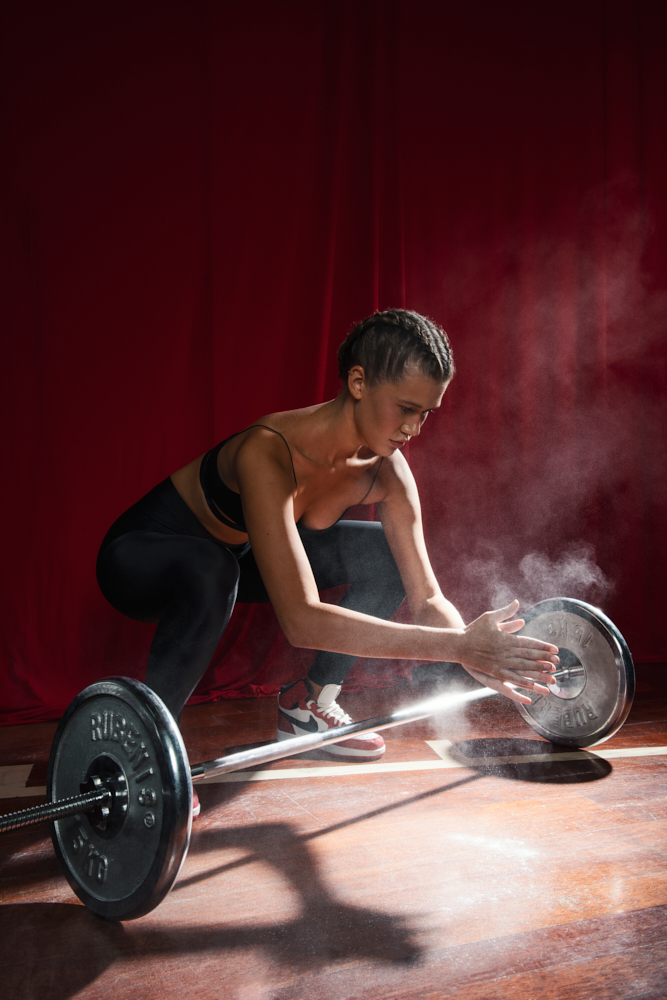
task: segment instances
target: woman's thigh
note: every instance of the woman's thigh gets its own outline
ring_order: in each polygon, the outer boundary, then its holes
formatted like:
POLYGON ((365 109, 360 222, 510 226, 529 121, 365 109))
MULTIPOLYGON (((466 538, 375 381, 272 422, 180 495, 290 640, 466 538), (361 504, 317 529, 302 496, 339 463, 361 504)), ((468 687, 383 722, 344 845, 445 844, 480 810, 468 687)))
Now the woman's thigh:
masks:
POLYGON ((319 590, 340 585, 370 582, 378 583, 388 576, 393 582, 400 581, 400 576, 380 521, 364 521, 342 520, 322 531, 310 531, 304 528, 300 532, 319 590))
MULTIPOLYGON (((329 528, 321 530, 298 529, 315 578, 319 591, 344 584, 366 583, 383 586, 388 583, 393 590, 402 587, 399 573, 381 524, 374 521, 340 520, 329 528)), ((239 560, 240 578, 237 600, 241 603, 267 603, 269 599, 251 550, 239 560)))
POLYGON ((158 622, 169 602, 179 595, 184 602, 196 606, 219 600, 235 591, 238 580, 238 564, 236 558, 227 549, 211 540, 184 535, 174 535, 148 531, 133 531, 113 541, 100 552, 97 564, 97 577, 103 595, 118 611, 136 620, 147 622, 158 622))

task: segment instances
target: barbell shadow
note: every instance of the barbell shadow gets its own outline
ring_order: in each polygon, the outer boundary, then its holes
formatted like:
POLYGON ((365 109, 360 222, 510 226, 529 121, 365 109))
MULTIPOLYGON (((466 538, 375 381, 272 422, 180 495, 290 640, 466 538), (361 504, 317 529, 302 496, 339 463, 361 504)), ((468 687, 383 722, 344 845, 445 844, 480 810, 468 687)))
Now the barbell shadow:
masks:
POLYGON ((260 949, 272 960, 291 969, 319 967, 327 963, 355 960, 393 964, 417 963, 423 952, 417 941, 418 928, 401 915, 345 903, 333 897, 319 875, 316 861, 287 823, 230 831, 234 844, 242 840, 233 835, 253 836, 263 858, 276 866, 276 840, 282 841, 280 867, 299 898, 301 912, 297 917, 278 923, 227 925, 212 922, 191 926, 166 925, 153 926, 147 921, 126 925, 100 920, 81 905, 56 903, 10 904, 0 907, 0 973, 7 995, 14 1000, 65 1000, 78 994, 116 962, 144 962, 160 955, 219 953, 260 949))
MULTIPOLYGON (((305 834, 292 834, 294 843, 302 843, 376 817, 436 795, 486 776, 533 782, 570 784, 601 780, 611 774, 612 766, 608 762, 584 751, 576 752, 582 755, 578 760, 553 760, 553 754, 569 754, 566 749, 541 741, 506 738, 462 741, 449 749, 449 754, 467 767, 475 770, 475 774, 343 821, 325 828, 305 834), (540 754, 550 755, 549 760, 528 762, 488 763, 489 758, 520 756, 535 756, 540 754)), ((241 827, 201 831, 196 832, 190 847, 190 854, 241 846, 248 849, 248 831, 258 831, 260 827, 241 827)), ((276 856, 265 849, 259 852, 252 851, 242 858, 180 880, 172 891, 177 892, 189 886, 260 860, 281 866, 276 857, 282 856, 282 849, 276 856)), ((227 798, 225 786, 218 792, 219 785, 216 789, 217 804, 221 804, 227 798)), ((276 831, 289 826, 285 824, 264 825, 267 829, 276 831)))
MULTIPOLYGON (((8 995, 17 1000, 67 1000, 96 979, 116 961, 141 960, 150 955, 259 948, 279 963, 293 967, 307 967, 354 958, 391 963, 413 963, 423 954, 417 942, 417 929, 400 916, 335 900, 318 869, 317 860, 306 844, 311 840, 477 780, 481 775, 475 774, 307 834, 298 834, 289 823, 270 823, 196 831, 190 853, 240 846, 251 851, 243 858, 177 882, 175 892, 255 861, 264 861, 281 872, 300 902, 301 914, 281 924, 260 924, 254 927, 205 924, 195 927, 150 927, 144 922, 125 925, 102 921, 80 905, 56 903, 10 904, 0 907, 0 946, 3 981, 9 985, 8 995)), ((243 788, 242 783, 210 784, 204 793, 210 807, 214 796, 220 804, 243 788)), ((54 856, 49 876, 58 871, 54 856)), ((8 843, 24 835, 18 832, 8 843)))
POLYGON ((355 960, 405 966, 419 962, 424 950, 417 942, 418 928, 401 915, 348 904, 319 896, 315 905, 305 907, 299 916, 280 924, 266 923, 253 927, 212 923, 185 926, 107 923, 77 904, 11 904, 0 908, 0 965, 4 995, 15 1000, 64 1000, 77 995, 116 963, 149 963, 152 957, 213 953, 219 954, 260 949, 269 959, 292 970, 322 967, 330 963, 355 960))
MULTIPOLYGON (((309 841, 354 825, 365 820, 372 819, 395 810, 478 780, 482 775, 474 774, 443 786, 420 793, 409 798, 377 808, 368 812, 339 822, 322 829, 303 834, 292 833, 292 845, 298 845, 299 851, 309 841)), ((222 847, 239 846, 248 849, 248 830, 259 830, 262 826, 275 828, 284 827, 292 828, 287 824, 261 824, 256 827, 243 826, 231 829, 237 838, 229 842, 226 837, 231 828, 199 831, 193 837, 189 853, 194 854, 217 850, 222 847)), ((178 891, 208 879, 259 860, 264 860, 275 866, 280 867, 280 859, 272 846, 270 855, 266 848, 264 854, 249 853, 244 857, 209 870, 201 872, 178 881, 172 892, 178 891)))
MULTIPOLYGON (((78 904, 10 904, 0 908, 0 933, 3 980, 10 996, 19 1000, 35 1000, 47 996, 52 1000, 67 1000, 96 979, 117 961, 139 961, 150 955, 260 948, 276 962, 297 968, 354 958, 393 963, 416 963, 422 953, 417 941, 417 928, 398 915, 347 904, 334 898, 320 874, 316 859, 306 845, 311 840, 434 796, 492 774, 516 780, 569 782, 598 780, 612 771, 609 763, 591 755, 579 760, 494 764, 482 763, 490 757, 552 754, 559 749, 541 741, 500 738, 463 741, 449 750, 476 773, 307 834, 298 834, 289 823, 276 823, 202 830, 194 835, 191 854, 233 847, 251 848, 247 856, 179 881, 173 890, 177 892, 255 861, 263 861, 280 870, 300 900, 301 914, 280 924, 235 927, 206 924, 195 927, 152 927, 142 923, 125 926, 100 920, 78 904)), ((242 784, 215 785, 215 797, 219 804, 237 794, 242 784)), ((42 878, 54 875, 58 866, 44 858, 42 878)), ((27 871, 34 873, 34 861, 27 860, 27 871)), ((210 801, 214 788, 211 784, 205 794, 210 801)))
POLYGON ((608 761, 582 750, 573 750, 542 741, 516 738, 480 738, 460 742, 449 747, 448 754, 458 762, 476 771, 479 776, 494 776, 506 779, 540 783, 567 784, 592 782, 606 778, 612 771, 612 766, 608 761), (532 759, 524 762, 515 758, 528 757, 532 759), (545 760, 534 760, 540 756, 544 756, 545 760), (514 758, 506 761, 498 758, 514 758), (576 752, 576 759, 570 759, 576 752))

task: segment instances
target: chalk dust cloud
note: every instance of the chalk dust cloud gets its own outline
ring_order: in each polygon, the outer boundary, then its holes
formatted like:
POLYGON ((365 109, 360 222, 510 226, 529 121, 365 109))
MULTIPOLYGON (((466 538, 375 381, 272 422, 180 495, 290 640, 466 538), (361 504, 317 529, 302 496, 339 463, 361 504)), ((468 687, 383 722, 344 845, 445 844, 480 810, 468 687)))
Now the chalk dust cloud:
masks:
MULTIPOLYGON (((439 319, 450 333, 458 370, 439 413, 427 422, 420 441, 411 443, 410 461, 420 489, 428 547, 440 584, 468 620, 517 596, 524 607, 547 597, 570 596, 601 606, 621 627, 639 589, 647 597, 658 590, 646 584, 666 541, 662 510, 667 480, 663 439, 667 422, 663 339, 667 328, 667 293, 647 277, 647 257, 653 237, 653 225, 641 205, 638 177, 624 171, 609 182, 592 187, 581 201, 578 217, 570 219, 565 235, 555 219, 529 219, 526 211, 515 225, 481 234, 461 233, 461 254, 441 278, 439 319)), ((657 606, 631 610, 630 618, 650 627, 661 615, 657 606)))
POLYGON ((614 586, 595 562, 593 547, 585 542, 575 542, 566 547, 561 555, 551 558, 543 552, 531 552, 515 561, 508 561, 500 550, 479 553, 468 561, 464 570, 467 583, 490 608, 503 607, 516 597, 524 608, 549 597, 562 596, 581 599, 593 604, 602 603, 614 586))

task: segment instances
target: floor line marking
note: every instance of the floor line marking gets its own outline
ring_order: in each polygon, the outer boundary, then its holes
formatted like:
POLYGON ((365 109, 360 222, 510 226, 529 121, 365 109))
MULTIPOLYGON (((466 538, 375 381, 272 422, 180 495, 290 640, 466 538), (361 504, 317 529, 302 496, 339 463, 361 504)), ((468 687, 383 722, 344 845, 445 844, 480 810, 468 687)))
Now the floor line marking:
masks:
MULTIPOLYGON (((589 760, 593 758, 608 760, 638 757, 667 756, 667 746, 582 751, 576 750, 553 753, 470 758, 466 761, 456 759, 449 754, 450 740, 426 741, 439 756, 437 760, 429 760, 394 762, 376 762, 361 764, 328 765, 313 767, 231 772, 208 779, 204 784, 300 779, 351 775, 467 768, 560 761, 589 760)), ((0 798, 45 797, 46 786, 25 786, 32 765, 0 765, 0 798)))
POLYGON ((206 783, 245 782, 268 780, 285 780, 291 778, 323 777, 348 775, 449 769, 454 768, 473 768, 483 766, 499 766, 518 763, 534 763, 557 760, 562 761, 586 760, 595 757, 603 759, 644 756, 667 756, 667 746, 659 747, 631 748, 624 750, 610 750, 602 752, 576 750, 550 754, 520 755, 472 758, 469 763, 457 760, 448 755, 437 760, 406 762, 375 762, 366 764, 328 765, 321 767, 231 772, 209 779, 206 783))

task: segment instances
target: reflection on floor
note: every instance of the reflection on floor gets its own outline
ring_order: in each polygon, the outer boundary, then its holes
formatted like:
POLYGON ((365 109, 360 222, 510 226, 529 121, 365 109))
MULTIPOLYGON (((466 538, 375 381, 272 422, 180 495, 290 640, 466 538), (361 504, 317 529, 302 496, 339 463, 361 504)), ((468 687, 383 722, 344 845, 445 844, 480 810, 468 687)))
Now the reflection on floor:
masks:
MULTIPOLYGON (((266 765, 253 778, 198 786, 203 808, 180 880, 160 907, 140 921, 112 925, 95 918, 79 904, 59 872, 46 826, 1 837, 0 976, 4 995, 13 1000, 81 998, 223 998, 227 1000, 409 1000, 524 998, 649 998, 667 997, 667 667, 639 667, 638 691, 631 715, 619 734, 592 754, 557 751, 530 731, 509 702, 497 698, 472 704, 457 714, 388 731, 385 762, 401 768, 340 766, 320 753, 266 765)), ((215 703, 185 710, 182 728, 192 762, 275 738, 275 702, 259 700, 215 703)), ((8 812, 43 800, 46 761, 55 723, 0 729, 0 811, 8 812)), ((427 694, 424 681, 418 690, 396 689, 347 697, 347 708, 357 719, 377 715, 427 694)))

